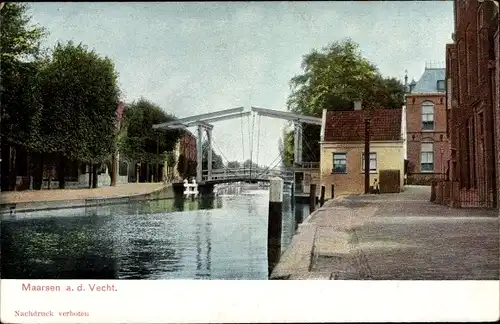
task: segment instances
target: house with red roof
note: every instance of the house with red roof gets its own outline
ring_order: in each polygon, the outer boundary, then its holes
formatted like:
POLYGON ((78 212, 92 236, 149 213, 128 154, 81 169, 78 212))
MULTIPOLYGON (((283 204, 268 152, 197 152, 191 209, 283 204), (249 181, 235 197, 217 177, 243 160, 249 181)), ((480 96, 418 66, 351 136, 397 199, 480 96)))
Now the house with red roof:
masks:
MULTIPOLYGON (((354 110, 346 111, 323 111, 323 122, 321 134, 321 143, 320 180, 322 185, 329 189, 333 183, 335 190, 335 195, 352 194, 359 194, 364 193, 364 181, 365 118, 370 118, 370 186, 377 180, 380 184, 380 170, 399 170, 400 185, 399 187, 402 192, 404 185, 404 125, 405 121, 401 109, 378 109, 373 111, 363 110, 360 102, 356 102, 354 110)), ((330 190, 326 190, 326 196, 331 195, 330 190)))

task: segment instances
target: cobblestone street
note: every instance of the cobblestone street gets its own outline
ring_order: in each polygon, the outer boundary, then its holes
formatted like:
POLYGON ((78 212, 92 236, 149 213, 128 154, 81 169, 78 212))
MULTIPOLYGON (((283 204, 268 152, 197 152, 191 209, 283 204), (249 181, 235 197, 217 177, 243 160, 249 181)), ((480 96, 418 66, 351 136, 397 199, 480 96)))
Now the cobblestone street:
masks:
POLYGON ((307 245, 307 240, 313 240, 307 276, 303 270, 295 270, 290 260, 297 257, 293 246, 286 251, 274 272, 276 277, 303 278, 316 276, 325 279, 432 280, 473 280, 486 279, 493 280, 499 278, 499 244, 498 240, 499 226, 497 210, 476 210, 454 209, 429 202, 430 190, 426 187, 408 186, 403 193, 391 195, 363 195, 346 197, 330 201, 317 211, 304 226, 309 231, 301 230, 294 241, 296 245, 307 245))

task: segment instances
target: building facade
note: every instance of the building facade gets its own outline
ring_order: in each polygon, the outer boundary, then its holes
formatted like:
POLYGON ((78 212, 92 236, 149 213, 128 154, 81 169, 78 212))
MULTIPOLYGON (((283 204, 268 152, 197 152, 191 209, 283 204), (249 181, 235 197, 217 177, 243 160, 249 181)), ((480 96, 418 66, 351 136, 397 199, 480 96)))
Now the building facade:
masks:
POLYGON ((499 95, 499 25, 498 2, 490 1, 454 0, 455 20, 455 31, 452 44, 446 44, 447 113, 449 123, 448 132, 450 139, 450 180, 437 185, 436 201, 458 207, 497 207, 500 146, 500 111, 498 99, 499 95))
MULTIPOLYGON (((380 172, 386 170, 399 170, 399 192, 404 188, 404 157, 403 140, 401 131, 403 122, 402 115, 402 109, 379 109, 370 114, 366 111, 360 109, 351 111, 328 111, 323 114, 324 126, 321 137, 320 183, 329 189, 333 183, 335 187, 335 195, 364 193, 365 174, 364 169, 364 154, 365 136, 364 119, 370 117, 370 184, 374 183, 375 179, 380 182, 380 172)), ((326 197, 330 199, 331 193, 326 190, 326 197)))
POLYGON ((445 178, 449 168, 447 164, 449 159, 449 142, 446 130, 447 126, 445 82, 445 68, 434 68, 426 67, 423 74, 406 96, 406 120, 407 142, 406 146, 407 152, 408 167, 407 184, 430 185, 432 181, 439 179, 445 178))
POLYGON ((181 136, 179 140, 179 154, 181 154, 185 156, 187 160, 196 161, 197 158, 196 153, 197 155, 196 146, 196 138, 191 132, 187 131, 185 131, 181 136))
POLYGON ((196 137, 192 133, 187 130, 185 130, 179 139, 177 143, 174 151, 175 161, 175 166, 171 171, 168 167, 164 169, 164 179, 168 181, 174 181, 181 182, 185 178, 192 176, 191 172, 195 171, 197 160, 197 150, 196 148, 197 144, 196 137))

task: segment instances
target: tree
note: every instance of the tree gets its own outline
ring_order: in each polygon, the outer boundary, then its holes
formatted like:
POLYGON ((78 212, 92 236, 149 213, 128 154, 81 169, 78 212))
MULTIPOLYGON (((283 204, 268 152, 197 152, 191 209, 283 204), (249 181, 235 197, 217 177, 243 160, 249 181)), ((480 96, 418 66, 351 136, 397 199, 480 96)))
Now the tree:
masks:
MULTIPOLYGON (((384 78, 375 66, 361 55, 358 44, 349 39, 333 42, 319 51, 315 49, 310 53, 304 56, 301 67, 305 73, 293 77, 290 82, 291 92, 287 101, 288 110, 298 113, 317 117, 321 117, 323 109, 332 110, 352 110, 353 100, 362 100, 364 109, 393 108, 401 108, 404 102, 404 86, 396 78, 384 78)), ((312 158, 319 159, 319 135, 320 127, 316 125, 303 125, 303 158, 312 158)), ((290 150, 290 131, 285 137, 285 150, 290 150)), ((287 163, 292 163, 290 155, 286 153, 287 163)))
POLYGON ((188 166, 189 168, 188 161, 184 154, 180 154, 178 158, 177 165, 177 170, 180 177, 184 179, 187 177, 188 171, 188 166))
MULTIPOLYGON (((124 119, 127 128, 126 132, 119 144, 119 150, 129 162, 145 164, 149 171, 149 164, 155 164, 157 168, 155 173, 158 175, 159 164, 164 164, 168 157, 168 152, 172 152, 181 135, 181 130, 176 129, 170 130, 159 130, 153 129, 153 125, 176 120, 175 116, 168 114, 159 106, 143 98, 125 106, 124 119)), ((183 155, 180 155, 177 168, 181 176, 186 174, 188 170, 188 163, 183 155)))
POLYGON ((127 133, 119 144, 120 151, 130 162, 149 163, 164 163, 167 158, 165 154, 174 150, 175 145, 181 136, 181 131, 176 129, 170 130, 156 130, 151 126, 158 124, 175 120, 175 116, 166 113, 161 107, 142 98, 137 101, 125 106, 124 120, 127 126, 127 133))
POLYGON ((185 178, 192 178, 196 177, 197 161, 192 160, 188 160, 187 163, 187 169, 185 174, 185 178))
POLYGON ((285 130, 283 133, 283 138, 279 143, 279 150, 281 155, 282 161, 281 161, 284 167, 289 168, 293 166, 293 141, 294 137, 293 136, 293 132, 289 132, 285 130))
POLYGON ((229 161, 227 164, 227 168, 233 169, 237 169, 241 167, 240 163, 237 161, 229 161))
MULTIPOLYGON (((222 157, 215 152, 213 150, 213 146, 212 149, 212 169, 220 169, 224 168, 224 165, 222 157)), ((207 171, 208 167, 208 142, 204 141, 202 145, 203 158, 202 169, 207 171)))
POLYGON ((173 181, 174 177, 174 168, 177 162, 176 159, 175 153, 173 152, 168 152, 166 155, 165 165, 166 181, 169 183, 173 181))
POLYGON ((43 53, 41 50, 41 43, 47 33, 45 29, 39 26, 35 26, 29 25, 32 18, 27 15, 28 5, 24 3, 9 2, 4 6, 0 12, 0 44, 1 48, 0 57, 2 64, 2 72, 4 72, 10 67, 20 61, 28 61, 38 57, 43 53))
POLYGON ((243 162, 243 168, 247 168, 250 169, 250 168, 254 170, 259 170, 260 168, 258 164, 249 159, 247 159, 247 160, 243 162))
POLYGON ((40 130, 43 141, 43 152, 55 153, 60 157, 59 164, 59 169, 60 188, 64 188, 65 165, 67 161, 80 161, 92 164, 94 168, 94 187, 98 186, 95 171, 97 165, 109 160, 111 153, 115 150, 116 124, 116 109, 119 99, 120 92, 117 84, 117 74, 111 60, 106 57, 102 57, 82 44, 76 45, 70 42, 66 44, 58 43, 53 50, 50 62, 44 66, 41 72, 42 76, 41 95, 43 105, 42 120, 40 130))
MULTIPOLYGON (((1 105, 0 116, 2 125, 0 134, 2 150, 2 161, 1 165, 2 177, 2 190, 10 189, 7 179, 7 174, 15 182, 15 165, 15 154, 10 154, 11 148, 22 147, 28 152, 29 161, 30 151, 34 150, 40 141, 37 131, 40 120, 41 110, 38 93, 38 80, 40 65, 44 63, 43 51, 40 45, 46 34, 45 30, 38 26, 30 25, 31 17, 27 16, 28 5, 21 3, 7 3, 0 12, 0 58, 1 66, 0 99, 1 105)), ((28 160, 28 172, 30 172, 30 163, 28 160)))

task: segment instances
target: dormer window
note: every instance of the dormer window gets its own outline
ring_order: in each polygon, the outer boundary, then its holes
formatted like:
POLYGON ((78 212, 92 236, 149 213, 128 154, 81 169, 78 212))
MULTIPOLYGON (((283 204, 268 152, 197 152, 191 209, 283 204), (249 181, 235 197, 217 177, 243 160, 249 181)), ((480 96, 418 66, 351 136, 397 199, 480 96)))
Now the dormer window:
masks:
POLYGON ((437 83, 437 91, 445 91, 445 80, 438 80, 437 83))

